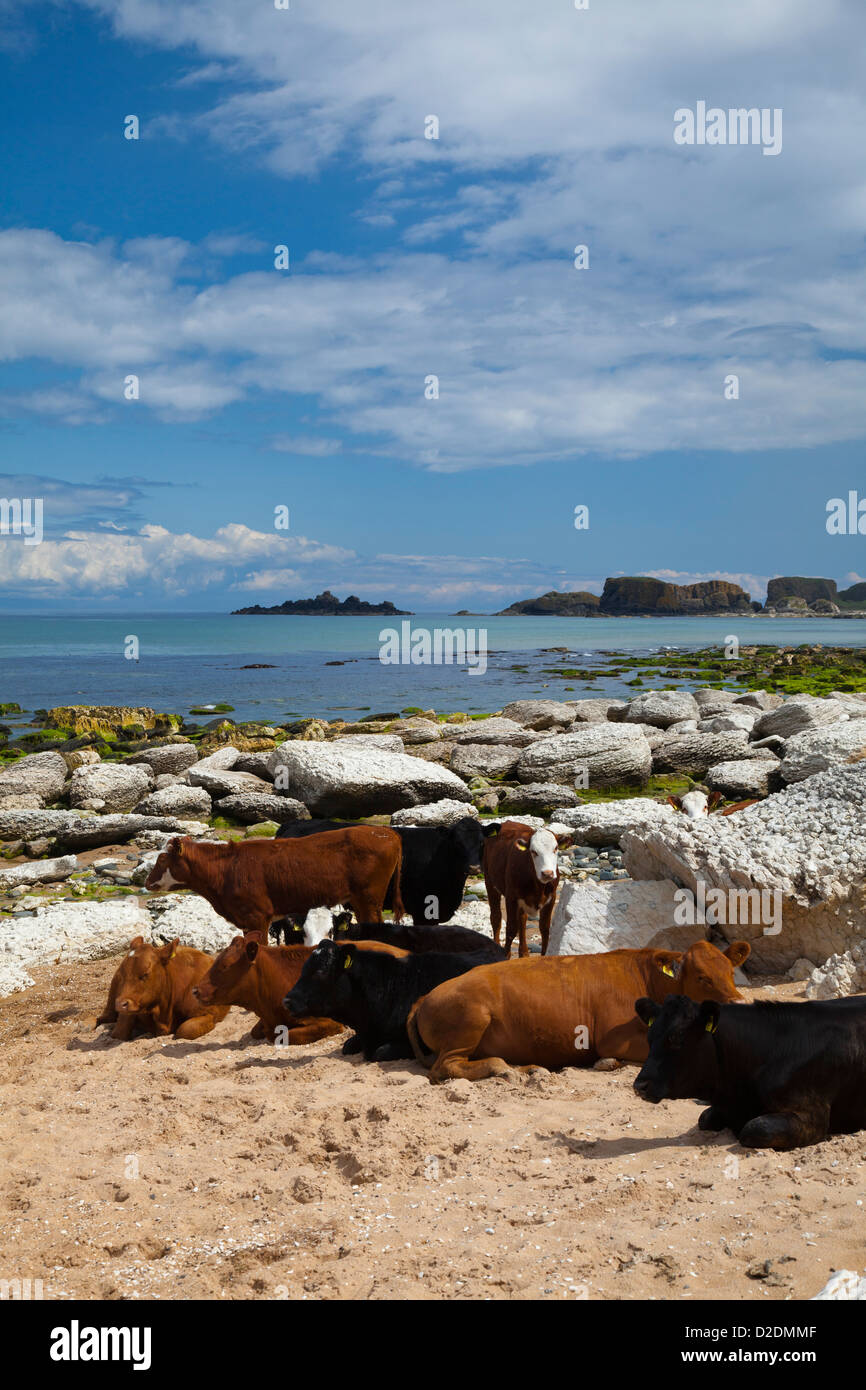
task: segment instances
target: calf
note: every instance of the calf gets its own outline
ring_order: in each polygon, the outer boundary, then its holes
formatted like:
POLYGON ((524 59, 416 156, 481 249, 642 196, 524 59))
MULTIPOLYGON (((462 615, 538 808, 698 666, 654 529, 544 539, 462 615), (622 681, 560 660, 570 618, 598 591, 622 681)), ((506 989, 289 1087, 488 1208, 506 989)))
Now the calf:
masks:
MULTIPOLYGON (((709 794, 695 790, 687 793, 681 797, 672 795, 667 796, 667 803, 674 809, 682 812, 693 820, 718 812, 723 799, 722 792, 716 791, 709 794)), ((719 813, 725 817, 756 804, 758 798, 736 802, 719 813)))
MULTIPOLYGON (((467 878, 471 869, 479 865, 484 841, 484 831, 477 818, 466 816, 449 826, 401 826, 392 828, 400 837, 403 848, 400 891, 405 910, 416 924, 436 924, 448 921, 461 904, 467 878)), ((277 838, 301 838, 338 827, 340 822, 322 821, 288 823, 278 831, 277 838)), ((393 885, 390 885, 383 904, 386 908, 392 906, 393 885)), ((356 913, 358 920, 365 919, 356 913)))
POLYGON ((813 1144, 834 1133, 849 1133, 866 1128, 866 997, 854 996, 837 1000, 796 1003, 757 1002, 743 1008, 711 1002, 696 1003, 684 998, 670 998, 662 1005, 648 997, 637 1000, 636 1011, 649 1028, 649 1055, 633 1085, 639 1097, 654 1104, 664 1099, 700 1098, 710 1106, 699 1115, 698 1127, 704 1131, 732 1130, 742 1146, 786 1150, 813 1144))
POLYGON ((289 1045, 302 1045, 343 1031, 343 1026, 329 1018, 295 1016, 283 1007, 284 996, 296 984, 311 950, 302 946, 267 946, 254 937, 237 936, 213 961, 208 971, 193 988, 193 995, 205 1005, 237 1006, 254 1013, 258 1020, 250 1034, 255 1038, 266 1038, 273 1043, 278 1038, 277 1029, 286 1030, 278 1036, 289 1045))
POLYGON ((471 952, 477 954, 479 964, 507 959, 505 950, 488 937, 469 928, 454 925, 438 926, 424 926, 404 923, 396 924, 376 924, 358 923, 349 925, 339 930, 338 940, 364 942, 379 941, 403 948, 410 952, 471 952))
POLYGON ((417 1058, 430 1068, 433 1083, 450 1078, 480 1079, 509 1071, 509 1066, 556 1068, 571 1065, 591 1065, 603 1057, 639 1063, 647 1056, 646 1032, 635 1015, 635 999, 644 993, 661 1002, 668 994, 686 994, 699 999, 739 1000, 733 972, 749 955, 748 942, 734 942, 724 954, 702 939, 683 952, 628 948, 599 954, 532 958, 487 965, 433 989, 410 1013, 407 1031, 417 1058))
POLYGON ((212 957, 201 951, 188 947, 180 947, 178 939, 166 945, 156 946, 145 943, 142 936, 137 936, 130 944, 129 951, 113 976, 106 1005, 96 1024, 113 1024, 112 1037, 119 1040, 129 1040, 137 1030, 160 1036, 171 1033, 182 1039, 195 1039, 209 1032, 228 1013, 228 1008, 200 1001, 195 993, 195 987, 211 967, 212 957))
POLYGON ((270 936, 278 945, 281 940, 285 945, 300 944, 314 946, 321 940, 346 926, 351 922, 352 914, 339 905, 332 909, 321 907, 311 909, 302 920, 298 915, 277 919, 270 927, 270 936))
POLYGON ((379 1061, 413 1056, 406 1031, 406 1019, 415 1001, 443 981, 472 970, 478 963, 477 954, 452 952, 412 954, 396 959, 388 954, 363 950, 365 943, 338 944, 326 939, 313 950, 301 973, 300 979, 284 1000, 284 1006, 295 1014, 326 1014, 353 1029, 356 1036, 343 1045, 343 1053, 363 1051, 366 1059, 379 1061))
POLYGON ((515 820, 487 828, 482 861, 494 939, 498 945, 500 937, 503 900, 506 908, 505 952, 508 957, 515 934, 519 940, 519 956, 527 957, 526 924, 528 915, 538 915, 543 955, 547 952, 550 924, 558 887, 557 836, 548 829, 535 830, 515 820))
POLYGON ((307 913, 311 908, 347 902, 360 920, 382 921, 382 905, 392 877, 394 914, 398 921, 403 911, 400 890, 401 840, 395 832, 385 827, 357 826, 296 840, 259 840, 240 843, 200 843, 187 838, 174 839, 159 856, 146 881, 146 888, 188 887, 201 894, 219 914, 246 934, 259 931, 265 940, 271 923, 292 913, 307 913))

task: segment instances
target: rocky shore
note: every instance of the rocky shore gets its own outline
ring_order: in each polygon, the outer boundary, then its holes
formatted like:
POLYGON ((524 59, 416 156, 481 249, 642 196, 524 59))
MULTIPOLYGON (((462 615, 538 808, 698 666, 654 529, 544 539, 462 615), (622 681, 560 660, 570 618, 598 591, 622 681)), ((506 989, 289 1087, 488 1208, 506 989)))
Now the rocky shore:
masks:
MULTIPOLYGON (((70 705, 42 713, 43 724, 71 735, 39 751, 7 750, 0 781, 0 995, 29 986, 28 968, 54 959, 92 959, 118 953, 135 934, 215 949, 229 941, 234 930, 201 899, 184 892, 150 897, 142 885, 159 850, 176 834, 221 840, 273 835, 282 823, 319 816, 408 824, 441 824, 468 815, 552 824, 571 833, 571 846, 561 853, 562 886, 552 932, 552 949, 570 953, 646 944, 680 946, 685 936, 751 940, 754 969, 809 979, 807 993, 820 997, 866 986, 862 944, 866 927, 866 693, 839 689, 824 696, 706 688, 644 691, 629 699, 521 700, 483 717, 421 711, 348 722, 307 719, 283 726, 236 724, 222 716, 200 727, 152 710, 70 705), (677 893, 700 886, 780 895, 781 930, 768 932, 763 920, 682 924, 676 918, 677 893), (726 803, 756 799, 747 809, 690 820, 667 801, 694 788, 718 792, 726 803)), ((489 932, 482 880, 471 880, 458 920, 489 932)))

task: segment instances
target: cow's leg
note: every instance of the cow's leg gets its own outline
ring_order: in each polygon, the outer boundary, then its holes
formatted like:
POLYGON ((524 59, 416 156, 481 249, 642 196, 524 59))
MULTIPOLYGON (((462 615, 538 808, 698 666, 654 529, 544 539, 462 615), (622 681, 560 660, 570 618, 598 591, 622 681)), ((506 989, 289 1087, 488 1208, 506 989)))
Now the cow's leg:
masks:
POLYGON ((111 1037, 116 1040, 126 1041, 132 1037, 136 1019, 136 1015, 129 1013, 117 1014, 117 1020, 111 1033, 111 1037))
POLYGON ((474 1060, 469 1060, 464 1051, 454 1049, 440 1055, 430 1069, 430 1081, 434 1084, 451 1079, 464 1079, 475 1081, 498 1075, 510 1075, 514 1069, 503 1058, 493 1057, 474 1060))
POLYGON ((698 1128, 703 1131, 717 1132, 732 1127, 729 1119, 722 1108, 712 1104, 700 1114, 698 1122, 698 1128))
POLYGON ((506 937, 505 946, 506 952, 510 957, 513 938, 518 935, 518 955, 523 958, 529 954, 526 943, 526 929, 527 913, 522 903, 515 899, 507 899, 506 904, 506 937))
POLYGON ((382 1044, 375 1050, 372 1060, 377 1062, 415 1057, 408 1038, 403 1042, 391 1040, 382 1044))
POLYGON ((358 922, 383 924, 382 900, 365 890, 358 890, 350 900, 350 904, 358 922))
POLYGON ((298 1026, 292 1028, 289 1033, 289 1042, 290 1046, 306 1045, 343 1031, 343 1026, 330 1019, 322 1018, 311 1018, 298 1026))
POLYGON ((341 1051, 343 1055, 353 1055, 364 1051, 364 1039, 362 1035, 354 1033, 343 1043, 341 1051))
POLYGON ((542 906, 539 913, 539 928, 542 946, 541 955, 547 955, 551 919, 554 905, 554 897, 550 897, 542 906))
POLYGON ((187 1040, 194 1040, 213 1030, 217 1020, 211 1014, 202 1014, 186 1020, 174 1031, 177 1038, 187 1040))
POLYGON ((458 1018, 443 1022, 440 1037, 431 1036, 418 1034, 424 1046, 437 1053, 430 1069, 430 1079, 433 1084, 450 1079, 480 1080, 491 1076, 511 1074, 512 1068, 500 1057, 486 1057, 470 1061, 471 1055, 477 1050, 491 1023, 490 1009, 479 1003, 466 1009, 458 1018))
POLYGON ((492 885, 487 883, 489 912, 492 931, 495 944, 499 945, 502 922, 502 898, 492 885))
POLYGON ((827 1137, 829 1121, 829 1104, 821 1104, 813 1107, 811 1103, 808 1112, 789 1110, 755 1116, 741 1129, 738 1136, 740 1142, 744 1147, 771 1148, 777 1150, 788 1150, 816 1143, 827 1137))
POLYGON ((251 1030, 251 1037, 258 1039, 260 1039, 268 1036, 268 1030, 264 1022, 260 1018, 251 1030))

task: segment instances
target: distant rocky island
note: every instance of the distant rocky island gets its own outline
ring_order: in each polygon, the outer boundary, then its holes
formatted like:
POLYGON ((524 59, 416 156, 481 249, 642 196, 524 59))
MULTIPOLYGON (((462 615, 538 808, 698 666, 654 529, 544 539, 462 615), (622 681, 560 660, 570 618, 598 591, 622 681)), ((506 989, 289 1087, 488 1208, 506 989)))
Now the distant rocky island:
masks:
POLYGON ((823 578, 779 577, 769 580, 766 604, 762 605, 737 584, 716 580, 688 585, 678 585, 652 578, 624 576, 606 579, 601 596, 585 591, 562 593, 553 590, 539 597, 516 602, 493 616, 549 616, 572 617, 734 615, 749 613, 771 616, 866 616, 866 583, 859 583, 839 592, 835 581, 823 578))
POLYGON ((342 601, 326 589, 314 598, 297 600, 286 600, 282 604, 271 606, 254 605, 234 610, 231 615, 255 615, 354 616, 373 615, 396 616, 413 616, 410 612, 396 608, 389 600, 376 605, 362 600, 353 594, 342 601))

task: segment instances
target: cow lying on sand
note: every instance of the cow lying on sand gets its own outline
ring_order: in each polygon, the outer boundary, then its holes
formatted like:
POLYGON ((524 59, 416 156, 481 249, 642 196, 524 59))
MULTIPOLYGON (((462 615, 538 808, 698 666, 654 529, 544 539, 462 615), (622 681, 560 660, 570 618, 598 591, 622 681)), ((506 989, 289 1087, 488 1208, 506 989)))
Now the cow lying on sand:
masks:
POLYGON ((314 907, 348 903, 359 920, 381 921, 383 901, 393 876, 394 916, 399 920, 403 911, 400 895, 401 838, 387 827, 358 826, 297 840, 262 840, 228 844, 176 839, 160 854, 145 883, 148 889, 188 887, 202 895, 220 915, 246 934, 260 932, 265 940, 271 923, 290 914, 305 914, 314 907))
POLYGON ((818 1142, 833 1133, 849 1133, 866 1128, 866 997, 854 996, 837 1000, 796 1003, 759 1002, 736 1008, 714 1002, 697 1003, 684 998, 670 998, 661 1006, 649 997, 637 1000, 636 1011, 649 1028, 649 1055, 633 1085, 638 1095, 653 1104, 668 1098, 699 1098, 709 1104, 697 1121, 701 1131, 733 1130, 742 1146, 786 1150, 818 1142))
POLYGON ((441 983, 478 966, 479 957, 476 953, 436 952, 410 954, 402 958, 364 948, 382 944, 360 942, 341 945, 325 939, 312 952, 294 989, 285 997, 284 1006, 294 1014, 319 1014, 334 1018, 354 1030, 356 1036, 343 1045, 343 1053, 364 1052, 365 1059, 379 1061, 413 1056, 406 1031, 407 1015, 417 999, 441 983))
POLYGON ((741 998, 734 984, 734 969, 747 958, 750 948, 747 942, 735 942, 723 953, 703 939, 682 952, 647 949, 623 949, 595 955, 537 957, 483 966, 430 992, 410 1013, 406 1028, 416 1057, 430 1068, 431 1082, 461 1077, 474 1080, 508 1072, 509 1068, 587 1066, 604 1057, 639 1063, 647 1056, 646 1030, 635 1014, 635 1000, 645 994, 660 1002, 669 994, 687 994, 698 999, 736 1001, 741 998))
POLYGON ((204 1005, 238 1006, 255 1014, 258 1021, 252 1029, 252 1036, 273 1042, 278 1038, 287 1045, 303 1045, 343 1031, 343 1026, 331 1019, 318 1017, 297 1017, 283 1008, 283 998, 297 981, 311 949, 301 946, 273 947, 264 945, 255 937, 238 936, 215 958, 208 971, 193 988, 194 995, 204 1005), (289 1031, 277 1035, 277 1028, 289 1031))
POLYGON ((202 1002, 194 995, 195 987, 212 965, 212 957, 194 948, 180 946, 177 938, 167 945, 157 946, 145 943, 142 936, 137 936, 130 944, 129 950, 112 978, 107 1003, 95 1026, 113 1023, 112 1038, 128 1041, 136 1031, 162 1036, 172 1033, 179 1038, 195 1039, 209 1032, 228 1013, 228 1008, 202 1002))

